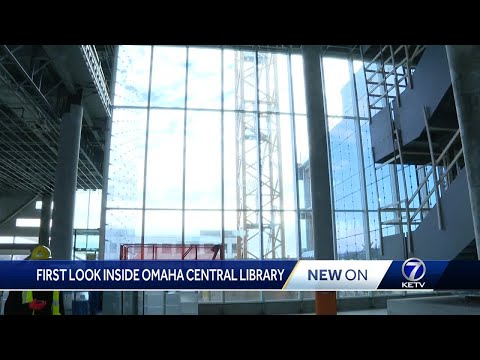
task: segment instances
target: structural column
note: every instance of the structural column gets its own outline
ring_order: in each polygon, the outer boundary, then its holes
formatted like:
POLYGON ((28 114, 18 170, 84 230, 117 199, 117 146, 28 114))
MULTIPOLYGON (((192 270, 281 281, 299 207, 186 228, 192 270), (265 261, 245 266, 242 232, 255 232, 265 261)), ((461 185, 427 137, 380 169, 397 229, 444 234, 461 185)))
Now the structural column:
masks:
POLYGON ((72 260, 74 214, 78 164, 80 144, 83 109, 81 105, 81 92, 71 99, 69 112, 65 113, 61 122, 55 183, 52 234, 51 242, 52 258, 59 260, 72 260))
POLYGON ((468 183, 478 258, 480 259, 480 149, 480 45, 447 45, 446 47, 458 120, 468 183))
POLYGON ((40 217, 39 241, 39 245, 49 246, 50 230, 50 223, 52 216, 52 194, 44 194, 42 197, 42 205, 40 217))
MULTIPOLYGON (((313 230, 314 256, 316 260, 334 260, 335 256, 333 233, 333 224, 331 200, 328 143, 328 131, 323 98, 323 86, 319 46, 304 46, 302 50, 305 84, 305 89, 309 146, 309 158, 310 164, 313 230)), ((316 314, 323 315, 336 315, 336 292, 322 292, 318 291, 315 295, 315 302, 316 314)))

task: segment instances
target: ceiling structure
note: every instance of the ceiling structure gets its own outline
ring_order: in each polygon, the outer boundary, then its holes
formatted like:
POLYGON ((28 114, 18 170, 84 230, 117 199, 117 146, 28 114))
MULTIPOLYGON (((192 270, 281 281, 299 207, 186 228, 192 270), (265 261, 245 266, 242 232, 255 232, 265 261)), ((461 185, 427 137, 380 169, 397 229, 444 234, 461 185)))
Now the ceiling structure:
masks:
MULTIPOLYGON (((105 128, 112 109, 110 98, 114 68, 115 45, 0 45, 0 194, 16 190, 37 194, 53 193, 61 116, 67 110, 68 98, 81 89, 84 109, 78 169, 77 189, 102 189, 105 145, 105 128)), ((302 53, 301 45, 217 45, 221 47, 242 50, 302 53)), ((360 56, 360 45, 321 45, 321 54, 331 56, 360 56)))
POLYGON ((83 95, 84 114, 79 159, 77 188, 82 189, 100 189, 102 185, 105 126, 111 107, 108 94, 112 79, 114 46, 93 46, 65 45, 0 45, 0 193, 15 190, 20 190, 36 194, 52 193, 54 186, 59 131, 61 118, 66 109, 69 96, 82 89, 83 95), (106 92, 108 99, 102 99, 101 92, 106 92))

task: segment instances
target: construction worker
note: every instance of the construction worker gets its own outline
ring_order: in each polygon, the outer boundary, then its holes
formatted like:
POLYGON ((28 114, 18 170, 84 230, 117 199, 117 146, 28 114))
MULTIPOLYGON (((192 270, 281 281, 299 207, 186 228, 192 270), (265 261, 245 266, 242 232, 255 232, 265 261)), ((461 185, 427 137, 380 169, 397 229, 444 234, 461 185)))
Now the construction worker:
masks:
MULTIPOLYGON (((60 291, 10 291, 4 307, 4 315, 60 315, 64 314, 64 308, 62 295, 60 291)), ((30 255, 25 260, 47 260, 52 258, 50 249, 42 244, 33 249, 30 255)))

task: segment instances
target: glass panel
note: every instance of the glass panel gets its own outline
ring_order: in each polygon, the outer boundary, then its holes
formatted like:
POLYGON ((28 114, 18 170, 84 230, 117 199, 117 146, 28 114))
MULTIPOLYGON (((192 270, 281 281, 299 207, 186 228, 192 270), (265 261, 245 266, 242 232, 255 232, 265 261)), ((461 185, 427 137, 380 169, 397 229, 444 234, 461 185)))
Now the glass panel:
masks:
POLYGON ((221 211, 185 211, 185 244, 189 245, 192 244, 221 244, 221 211))
POLYGON ((243 110, 252 111, 256 110, 256 71, 255 52, 251 52, 224 50, 224 109, 229 110, 243 110))
POLYGON ((304 75, 303 68, 303 59, 301 55, 291 55, 291 62, 293 94, 294 105, 294 109, 295 113, 300 114, 306 114, 305 89, 304 75))
POLYGON ((224 167, 225 175, 225 209, 240 209, 259 210, 258 193, 258 151, 256 131, 256 115, 253 113, 239 113, 226 113, 224 118, 225 130, 225 139, 224 143, 225 151, 225 162, 224 167))
POLYGON ((310 211, 301 211, 300 214, 300 225, 301 247, 301 259, 314 259, 313 231, 312 214, 310 211))
POLYGON ((365 260, 366 258, 364 237, 363 228, 363 216, 362 212, 342 212, 336 211, 335 214, 336 238, 337 246, 337 258, 340 260, 365 260))
POLYGON ((101 190, 97 191, 89 190, 76 190, 75 205, 74 228, 79 229, 98 229, 100 225, 101 202, 102 194, 101 190))
POLYGON ((120 257, 120 245, 125 244, 141 244, 142 215, 142 211, 136 210, 114 210, 108 209, 106 213, 105 242, 105 260, 118 260, 120 257))
POLYGON ((187 118, 186 173, 185 202, 185 208, 190 209, 221 209, 221 112, 188 111, 187 118))
POLYGON ((260 259, 260 236, 259 215, 259 211, 225 211, 225 224, 226 242, 233 244, 228 253, 226 253, 225 259, 247 259, 260 259), (233 238, 236 234, 237 240, 236 245, 233 238), (227 240, 227 234, 229 235, 227 240))
POLYGON ((151 91, 150 106, 173 107, 185 108, 185 88, 186 66, 186 47, 154 46, 153 55, 152 76, 151 91))
POLYGON ((288 79, 289 77, 287 60, 288 60, 287 56, 282 54, 278 54, 259 52, 258 57, 259 97, 260 112, 290 112, 290 104, 288 79))
POLYGON ((223 104, 225 110, 233 110, 237 109, 240 104, 236 105, 236 85, 237 81, 236 70, 236 64, 235 60, 236 56, 240 56, 237 51, 229 50, 223 50, 223 86, 224 106, 223 104))
POLYGON ((119 45, 115 87, 114 102, 115 106, 147 106, 148 102, 148 93, 150 70, 151 50, 151 46, 145 46, 119 45))
POLYGON ((300 209, 310 209, 311 207, 310 173, 309 158, 309 148, 307 124, 306 116, 302 115, 295 115, 295 122, 296 148, 298 179, 299 203, 300 209))
POLYGON ((144 240, 145 244, 182 244, 182 211, 178 210, 145 210, 145 236, 144 240))
POLYGON ((375 181, 375 165, 373 162, 373 155, 371 147, 370 131, 369 120, 360 120, 363 151, 363 155, 365 168, 365 175, 367 198, 367 206, 369 210, 376 210, 378 207, 378 195, 376 190, 375 181))
POLYGON ((143 199, 145 136, 147 110, 114 109, 112 124, 112 132, 110 158, 107 207, 142 208, 143 199))
POLYGON ((221 303, 222 301, 222 291, 200 291, 199 294, 199 302, 202 303, 221 303))
POLYGON ((337 292, 337 296, 338 298, 353 297, 367 297, 369 296, 369 292, 367 291, 361 291, 355 290, 353 291, 339 291, 337 292))
POLYGON ((315 292, 313 291, 304 291, 300 293, 302 294, 301 295, 302 299, 306 300, 310 300, 315 298, 315 292))
POLYGON ((74 228, 79 229, 84 229, 88 228, 89 203, 89 192, 82 190, 77 190, 75 196, 75 203, 74 224, 74 228))
POLYGON ((75 249, 86 249, 87 247, 87 235, 76 235, 74 240, 75 242, 74 247, 75 245, 75 249))
POLYGON ((225 297, 225 302, 241 302, 256 301, 260 301, 261 297, 261 291, 225 291, 224 295, 225 297))
POLYGON ((224 233, 225 249, 225 259, 235 259, 237 256, 237 246, 239 243, 238 241, 242 239, 241 234, 240 234, 232 227, 227 228, 226 226, 224 233))
POLYGON ((361 61, 354 61, 353 63, 354 67, 355 79, 357 94, 358 103, 359 111, 359 117, 369 118, 368 106, 368 102, 366 90, 366 86, 364 73, 363 66, 361 61))
POLYGON ((149 133, 149 137, 147 157, 146 203, 146 208, 182 209, 183 170, 183 147, 184 125, 184 110, 150 110, 149 133))
POLYGON ((260 113, 260 123, 261 139, 260 146, 261 150, 262 192, 262 209, 266 210, 287 209, 295 209, 294 190, 294 178, 292 152, 291 116, 287 115, 279 115, 260 113))
POLYGON ((350 78, 350 68, 348 59, 328 58, 323 58, 323 69, 325 88, 326 105, 328 115, 344 115, 353 116, 354 114, 353 108, 352 89, 350 78))
POLYGON ((263 229, 263 244, 264 258, 268 259, 277 258, 275 259, 298 258, 298 241, 296 221, 296 213, 293 211, 262 211, 263 229))
POLYGON ((294 300, 298 300, 300 294, 296 291, 265 291, 264 290, 263 295, 265 301, 277 301, 294 300))
MULTIPOLYGON (((381 259, 380 239, 379 230, 374 230, 376 231, 370 231, 370 255, 372 260, 381 259)), ((378 229, 378 224, 377 227, 378 229)))
POLYGON ((330 137, 331 159, 333 178, 333 190, 336 210, 362 210, 362 206, 360 193, 359 166, 358 152, 355 131, 355 120, 351 119, 342 119, 329 117, 329 124, 330 129, 329 133, 330 137))
POLYGON ((73 258, 73 260, 87 260, 87 252, 85 251, 74 251, 73 258))
MULTIPOLYGON (((238 146, 241 144, 240 139, 237 139, 237 130, 243 118, 243 114, 239 113, 224 113, 224 171, 223 175, 224 179, 224 209, 235 210, 240 207, 239 199, 237 196, 244 193, 242 192, 238 192, 237 185, 242 183, 242 178, 239 174, 241 168, 238 156, 239 156, 241 147, 238 146)), ((256 141, 246 141, 245 143, 251 147, 256 146, 256 141)), ((256 154, 256 147, 254 150, 256 154)))
POLYGON ((97 259, 97 255, 99 248, 99 235, 92 235, 76 234, 74 248, 74 259, 81 260, 88 260, 97 259))
POLYGON ((218 49, 209 49, 189 48, 188 53, 188 78, 187 101, 187 108, 217 109, 221 109, 221 51, 218 49))
POLYGON ((96 191, 89 191, 89 214, 88 219, 87 228, 92 229, 96 229, 100 228, 101 211, 102 193, 101 189, 96 191))
POLYGON ((377 176, 379 196, 379 200, 380 206, 385 206, 393 204, 393 191, 394 187, 391 176, 390 171, 390 165, 386 165, 388 166, 384 166, 377 171, 377 176))

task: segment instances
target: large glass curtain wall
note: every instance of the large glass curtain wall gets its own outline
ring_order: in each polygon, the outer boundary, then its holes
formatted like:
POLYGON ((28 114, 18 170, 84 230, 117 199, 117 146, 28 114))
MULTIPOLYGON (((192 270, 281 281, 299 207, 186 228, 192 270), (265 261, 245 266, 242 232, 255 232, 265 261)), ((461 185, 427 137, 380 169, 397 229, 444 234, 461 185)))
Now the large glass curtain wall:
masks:
MULTIPOLYGON (((309 159, 302 58, 299 54, 238 51, 224 48, 149 46, 119 46, 114 103, 105 232, 105 259, 119 259, 120 244, 202 244, 225 243, 225 259, 250 258, 313 258, 309 159)), ((390 165, 375 169, 371 148, 368 105, 362 61, 325 57, 322 61, 329 134, 337 259, 378 259, 380 252, 380 228, 378 207, 397 202, 404 190, 397 180, 399 165, 390 165)), ((311 298, 312 292, 212 292, 202 292, 202 300, 214 302, 265 301, 311 298)), ((414 169, 408 178, 407 190, 410 194, 419 182, 414 169)), ((398 226, 382 226, 383 237, 403 230, 398 226)), ((373 296, 377 293, 341 292, 339 296, 373 296)), ((383 222, 398 216, 394 212, 381 214, 383 222)))
MULTIPOLYGON (((105 259, 118 259, 121 244, 225 244, 225 259, 248 259, 297 258, 312 251, 307 132, 302 57, 296 54, 237 51, 230 49, 176 46, 119 46, 113 112, 105 234, 105 259)), ((202 292, 202 301, 225 302, 297 299, 303 295, 296 292, 202 292)))
MULTIPOLYGON (((371 260, 380 258, 380 225, 382 235, 387 236, 407 231, 399 225, 385 225, 390 221, 397 222, 406 215, 401 212, 378 212, 379 207, 388 206, 408 196, 412 196, 418 186, 419 178, 415 166, 405 164, 406 182, 406 190, 402 181, 401 164, 381 166, 374 163, 370 134, 368 102, 363 64, 358 60, 325 57, 322 61, 327 112, 328 116, 329 134, 335 221, 335 237, 338 259, 371 260)), ((341 292, 340 296, 373 296, 381 293, 353 292, 341 292)), ((421 194, 418 194, 413 204, 418 204, 421 194)), ((370 115, 375 115, 374 109, 370 115)))

